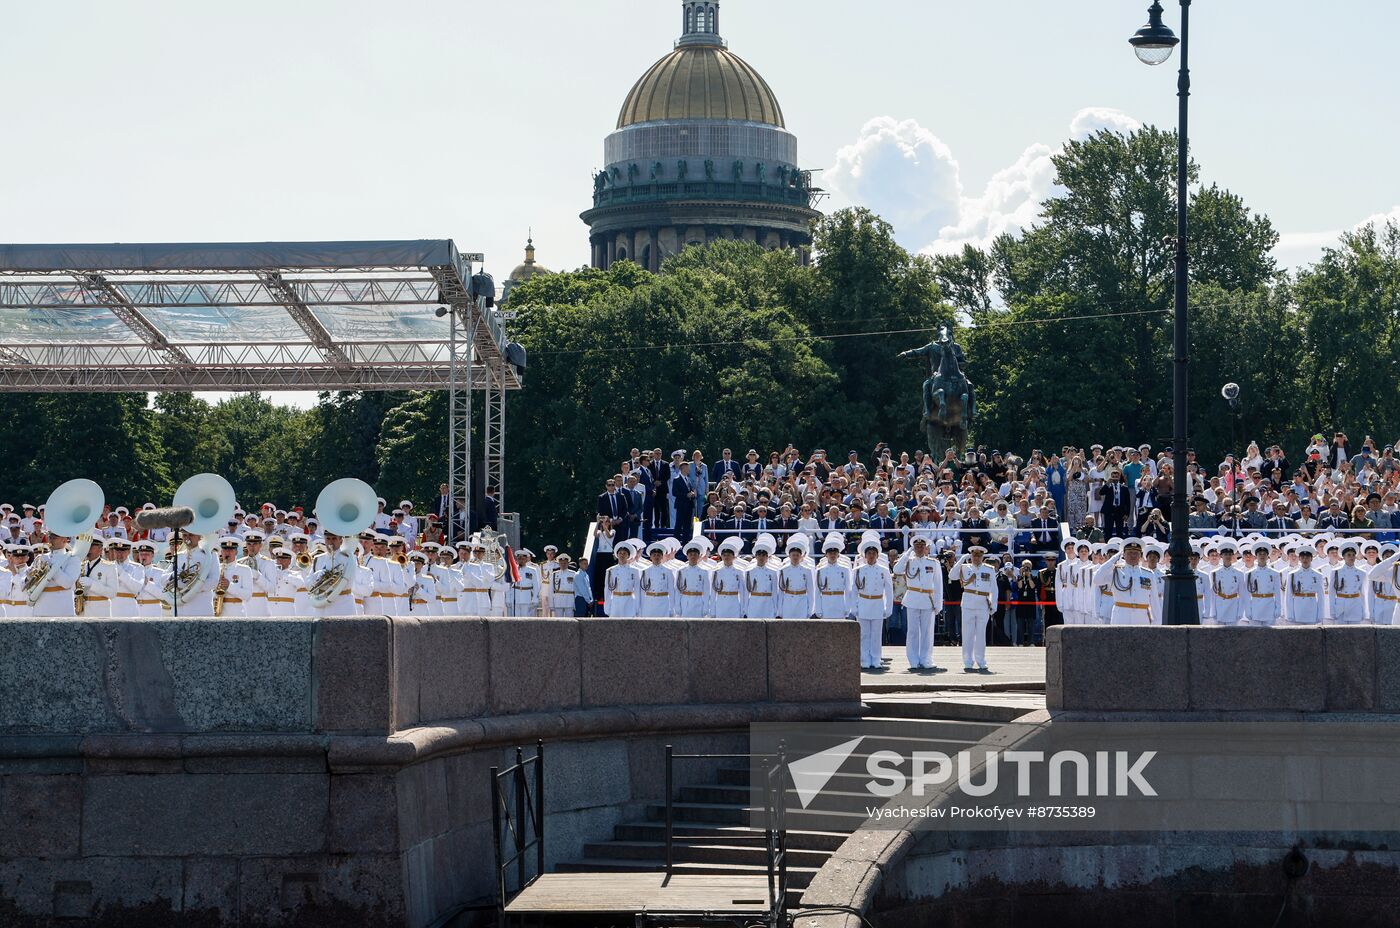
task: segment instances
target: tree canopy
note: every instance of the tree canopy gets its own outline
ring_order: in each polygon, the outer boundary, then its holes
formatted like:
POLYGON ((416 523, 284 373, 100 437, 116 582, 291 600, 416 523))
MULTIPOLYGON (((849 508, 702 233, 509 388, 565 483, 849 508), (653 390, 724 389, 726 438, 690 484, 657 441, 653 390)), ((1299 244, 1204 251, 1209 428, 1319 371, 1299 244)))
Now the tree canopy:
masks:
MULTIPOLYGON (((883 441, 900 450, 920 448, 920 364, 895 359, 947 323, 966 347, 980 406, 973 440, 990 448, 1057 450, 1062 444, 1169 442, 1176 136, 1150 127, 1129 134, 1105 131, 1068 145, 1054 158, 1056 190, 1029 229, 953 255, 922 256, 900 247, 888 222, 862 208, 834 212, 815 229, 815 262, 804 266, 792 253, 729 240, 683 250, 652 274, 631 263, 535 277, 512 291, 513 335, 530 351, 525 386, 508 403, 507 504, 523 515, 527 538, 576 545, 601 483, 631 447, 736 452, 825 447, 837 458, 883 441)), ((1294 275, 1279 272, 1271 253, 1279 238, 1268 219, 1191 163, 1191 424, 1193 444, 1207 461, 1255 437, 1296 451, 1312 432, 1344 428, 1393 440, 1400 431, 1392 386, 1400 369, 1400 228, 1393 224, 1346 233, 1318 262, 1294 275), (1218 394, 1227 380, 1242 386, 1237 420, 1218 394)), ((88 475, 122 503, 165 502, 182 479, 205 470, 227 475, 245 502, 312 503, 321 486, 340 476, 360 476, 388 495, 432 500, 447 471, 447 396, 436 393, 325 393, 312 409, 287 409, 251 393, 213 404, 192 395, 0 394, 0 427, 9 466, 0 472, 0 500, 37 502, 62 480, 88 475)))

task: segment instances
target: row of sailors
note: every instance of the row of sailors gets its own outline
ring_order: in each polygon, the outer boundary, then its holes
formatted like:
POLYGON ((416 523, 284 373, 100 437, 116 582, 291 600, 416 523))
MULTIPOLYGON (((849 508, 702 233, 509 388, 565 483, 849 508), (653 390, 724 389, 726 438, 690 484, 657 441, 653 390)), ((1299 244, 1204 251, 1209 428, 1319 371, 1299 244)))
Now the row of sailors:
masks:
MULTIPOLYGON (((684 561, 673 557, 680 546, 671 538, 645 545, 633 538, 615 546, 616 564, 606 572, 603 592, 604 610, 609 617, 819 620, 857 620, 861 627, 861 668, 880 668, 883 625, 894 609, 896 576, 904 588, 901 601, 908 616, 907 657, 912 668, 932 670, 934 616, 943 609, 944 567, 931 553, 928 539, 920 534, 892 566, 887 563, 876 531, 861 535, 855 560, 845 556, 846 539, 835 531, 824 538, 820 561, 811 558, 807 536, 799 533, 787 539, 784 560, 777 557, 777 542, 770 533, 758 535, 750 558, 740 557, 744 542, 731 536, 718 544, 719 561, 710 560, 711 541, 699 536, 683 546, 684 561)), ((986 670, 985 637, 996 594, 995 572, 981 561, 980 547, 952 568, 963 580, 965 670, 986 670)))
MULTIPOLYGON (((576 594, 589 598, 587 573, 575 570, 565 554, 536 567, 528 550, 518 552, 518 581, 498 577, 498 565, 485 560, 488 551, 477 535, 452 547, 427 542, 420 550, 406 554, 404 539, 371 532, 360 534, 361 551, 354 554, 343 548, 344 538, 327 532, 325 546, 311 552, 307 535, 297 534, 265 556, 261 532, 249 532, 242 538, 220 537, 204 548, 198 535, 187 533, 179 559, 179 571, 199 577, 178 605, 181 616, 213 616, 217 593, 222 617, 285 615, 456 615, 501 616, 574 615, 576 594), (328 601, 312 599, 311 593, 331 570, 339 568, 344 578, 328 601)), ((94 539, 85 552, 67 551, 68 538, 54 537, 58 550, 19 544, 5 547, 6 563, 0 569, 0 617, 74 617, 80 595, 85 616, 163 616, 175 612, 164 590, 174 563, 156 559, 157 545, 150 541, 131 542, 124 538, 94 539), (34 602, 24 591, 32 569, 31 556, 42 556, 50 567, 34 602)))
MULTIPOLYGON (((1203 624, 1256 626, 1338 624, 1400 624, 1397 608, 1400 604, 1400 547, 1367 540, 1339 538, 1326 535, 1309 540, 1298 536, 1268 539, 1257 535, 1238 540, 1219 538, 1192 541, 1190 564, 1195 577, 1199 614, 1203 624)), ((1145 625, 1162 623, 1168 546, 1153 540, 1132 539, 1095 544, 1069 539, 1064 542, 1065 560, 1055 567, 1055 598, 1067 624, 1145 625)))

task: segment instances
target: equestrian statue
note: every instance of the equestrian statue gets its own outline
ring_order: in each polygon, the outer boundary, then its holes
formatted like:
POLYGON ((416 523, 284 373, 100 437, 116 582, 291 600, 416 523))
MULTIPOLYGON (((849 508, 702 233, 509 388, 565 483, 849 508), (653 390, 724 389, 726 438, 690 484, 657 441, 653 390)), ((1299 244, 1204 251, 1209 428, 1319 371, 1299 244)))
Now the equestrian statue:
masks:
POLYGON ((930 375, 923 385, 923 420, 930 451, 935 461, 942 461, 949 448, 955 448, 960 456, 965 450, 976 411, 974 386, 962 372, 960 365, 967 362, 964 350, 952 339, 947 326, 939 329, 939 337, 923 347, 902 352, 900 358, 920 356, 929 358, 930 375))

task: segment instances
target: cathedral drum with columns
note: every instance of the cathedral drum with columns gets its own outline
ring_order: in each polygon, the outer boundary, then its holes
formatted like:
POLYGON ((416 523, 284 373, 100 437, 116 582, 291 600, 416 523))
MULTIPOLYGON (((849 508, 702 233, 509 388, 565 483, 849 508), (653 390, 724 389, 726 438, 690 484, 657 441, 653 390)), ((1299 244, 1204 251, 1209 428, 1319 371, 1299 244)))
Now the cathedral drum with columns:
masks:
POLYGON ((623 105, 616 129, 605 141, 605 168, 594 176, 593 207, 580 217, 590 226, 592 265, 604 269, 616 261, 630 260, 654 272, 662 261, 688 246, 723 239, 744 239, 768 248, 796 248, 805 263, 810 249, 812 225, 821 215, 812 207, 822 194, 797 164, 796 138, 786 130, 781 109, 766 81, 748 64, 730 51, 719 33, 718 0, 683 0, 683 33, 674 50, 652 66, 633 87, 623 105))

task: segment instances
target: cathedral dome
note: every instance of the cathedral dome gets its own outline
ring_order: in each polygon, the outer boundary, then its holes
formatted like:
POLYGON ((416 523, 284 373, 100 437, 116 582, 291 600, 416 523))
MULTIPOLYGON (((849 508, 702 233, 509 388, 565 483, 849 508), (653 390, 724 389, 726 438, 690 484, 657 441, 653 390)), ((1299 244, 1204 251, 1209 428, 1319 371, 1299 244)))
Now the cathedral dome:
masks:
POLYGON ((632 88, 622 108, 617 125, 618 130, 638 123, 697 119, 753 122, 784 128, 783 114, 776 98, 769 86, 752 66, 720 44, 681 44, 653 65, 632 88))

